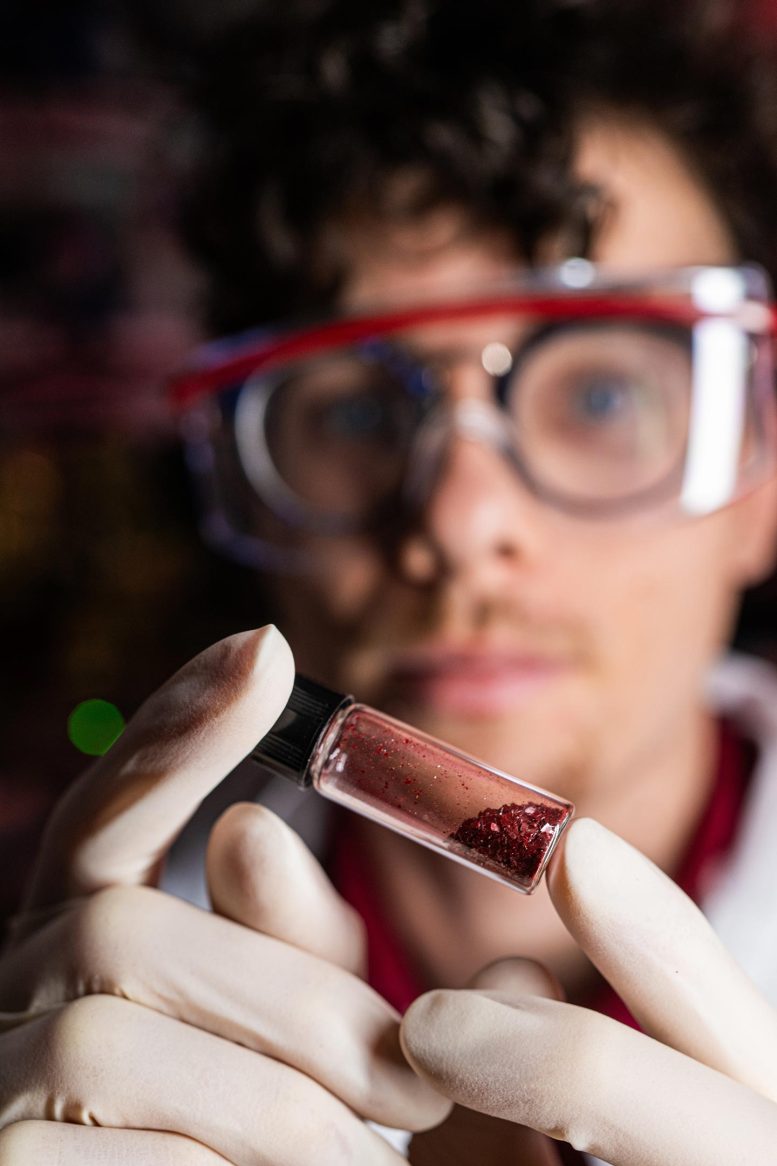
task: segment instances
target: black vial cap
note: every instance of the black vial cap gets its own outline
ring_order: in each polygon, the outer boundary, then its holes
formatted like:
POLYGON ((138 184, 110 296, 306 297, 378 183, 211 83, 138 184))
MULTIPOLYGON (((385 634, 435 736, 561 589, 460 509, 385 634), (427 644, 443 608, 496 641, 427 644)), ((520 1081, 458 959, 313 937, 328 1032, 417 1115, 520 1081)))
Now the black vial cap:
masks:
POLYGON ((250 754, 252 759, 304 787, 310 786, 312 780, 307 772, 309 762, 321 737, 335 712, 352 702, 353 698, 329 689, 297 673, 292 692, 286 707, 275 724, 250 754))

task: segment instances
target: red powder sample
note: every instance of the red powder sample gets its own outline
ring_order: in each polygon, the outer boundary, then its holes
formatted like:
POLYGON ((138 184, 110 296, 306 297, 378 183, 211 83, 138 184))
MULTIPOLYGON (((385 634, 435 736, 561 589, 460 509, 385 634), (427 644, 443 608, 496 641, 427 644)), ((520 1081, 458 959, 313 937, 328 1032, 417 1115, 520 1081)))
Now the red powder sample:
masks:
POLYGON ((487 807, 475 817, 466 819, 449 838, 467 847, 483 859, 488 860, 503 868, 504 872, 520 880, 530 881, 534 879, 556 834, 556 828, 566 816, 567 812, 563 807, 528 802, 523 804, 506 804, 496 809, 487 807))

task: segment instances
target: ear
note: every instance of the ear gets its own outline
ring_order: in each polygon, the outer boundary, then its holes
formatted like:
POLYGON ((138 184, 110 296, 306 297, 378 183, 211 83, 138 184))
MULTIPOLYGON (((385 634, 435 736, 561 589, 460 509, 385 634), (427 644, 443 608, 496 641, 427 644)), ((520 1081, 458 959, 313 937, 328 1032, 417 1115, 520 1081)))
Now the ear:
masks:
POLYGON ((752 586, 760 582, 771 573, 777 560, 777 473, 731 506, 730 517, 734 527, 731 563, 734 583, 741 588, 752 586))

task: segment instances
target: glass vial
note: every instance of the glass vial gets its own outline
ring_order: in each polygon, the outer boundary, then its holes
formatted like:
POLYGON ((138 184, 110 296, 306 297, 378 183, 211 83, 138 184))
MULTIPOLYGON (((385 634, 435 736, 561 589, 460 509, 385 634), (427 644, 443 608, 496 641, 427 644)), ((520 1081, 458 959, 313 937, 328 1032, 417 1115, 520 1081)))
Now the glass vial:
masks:
POLYGON ((575 811, 571 803, 489 766, 428 735, 374 709, 298 676, 285 711, 251 755, 256 761, 305 787, 312 787, 327 798, 524 893, 531 893, 537 886, 561 833, 575 811))

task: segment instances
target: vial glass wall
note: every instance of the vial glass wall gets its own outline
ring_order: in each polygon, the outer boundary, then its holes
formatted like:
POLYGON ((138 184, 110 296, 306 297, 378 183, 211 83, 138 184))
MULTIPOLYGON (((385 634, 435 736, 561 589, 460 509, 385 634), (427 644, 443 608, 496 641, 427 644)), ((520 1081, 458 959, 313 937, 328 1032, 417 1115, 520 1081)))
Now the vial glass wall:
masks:
POLYGON ((456 860, 477 866, 486 874, 526 893, 535 889, 563 829, 573 814, 572 804, 492 768, 368 706, 356 703, 337 711, 311 758, 309 771, 314 787, 323 795, 456 860))

